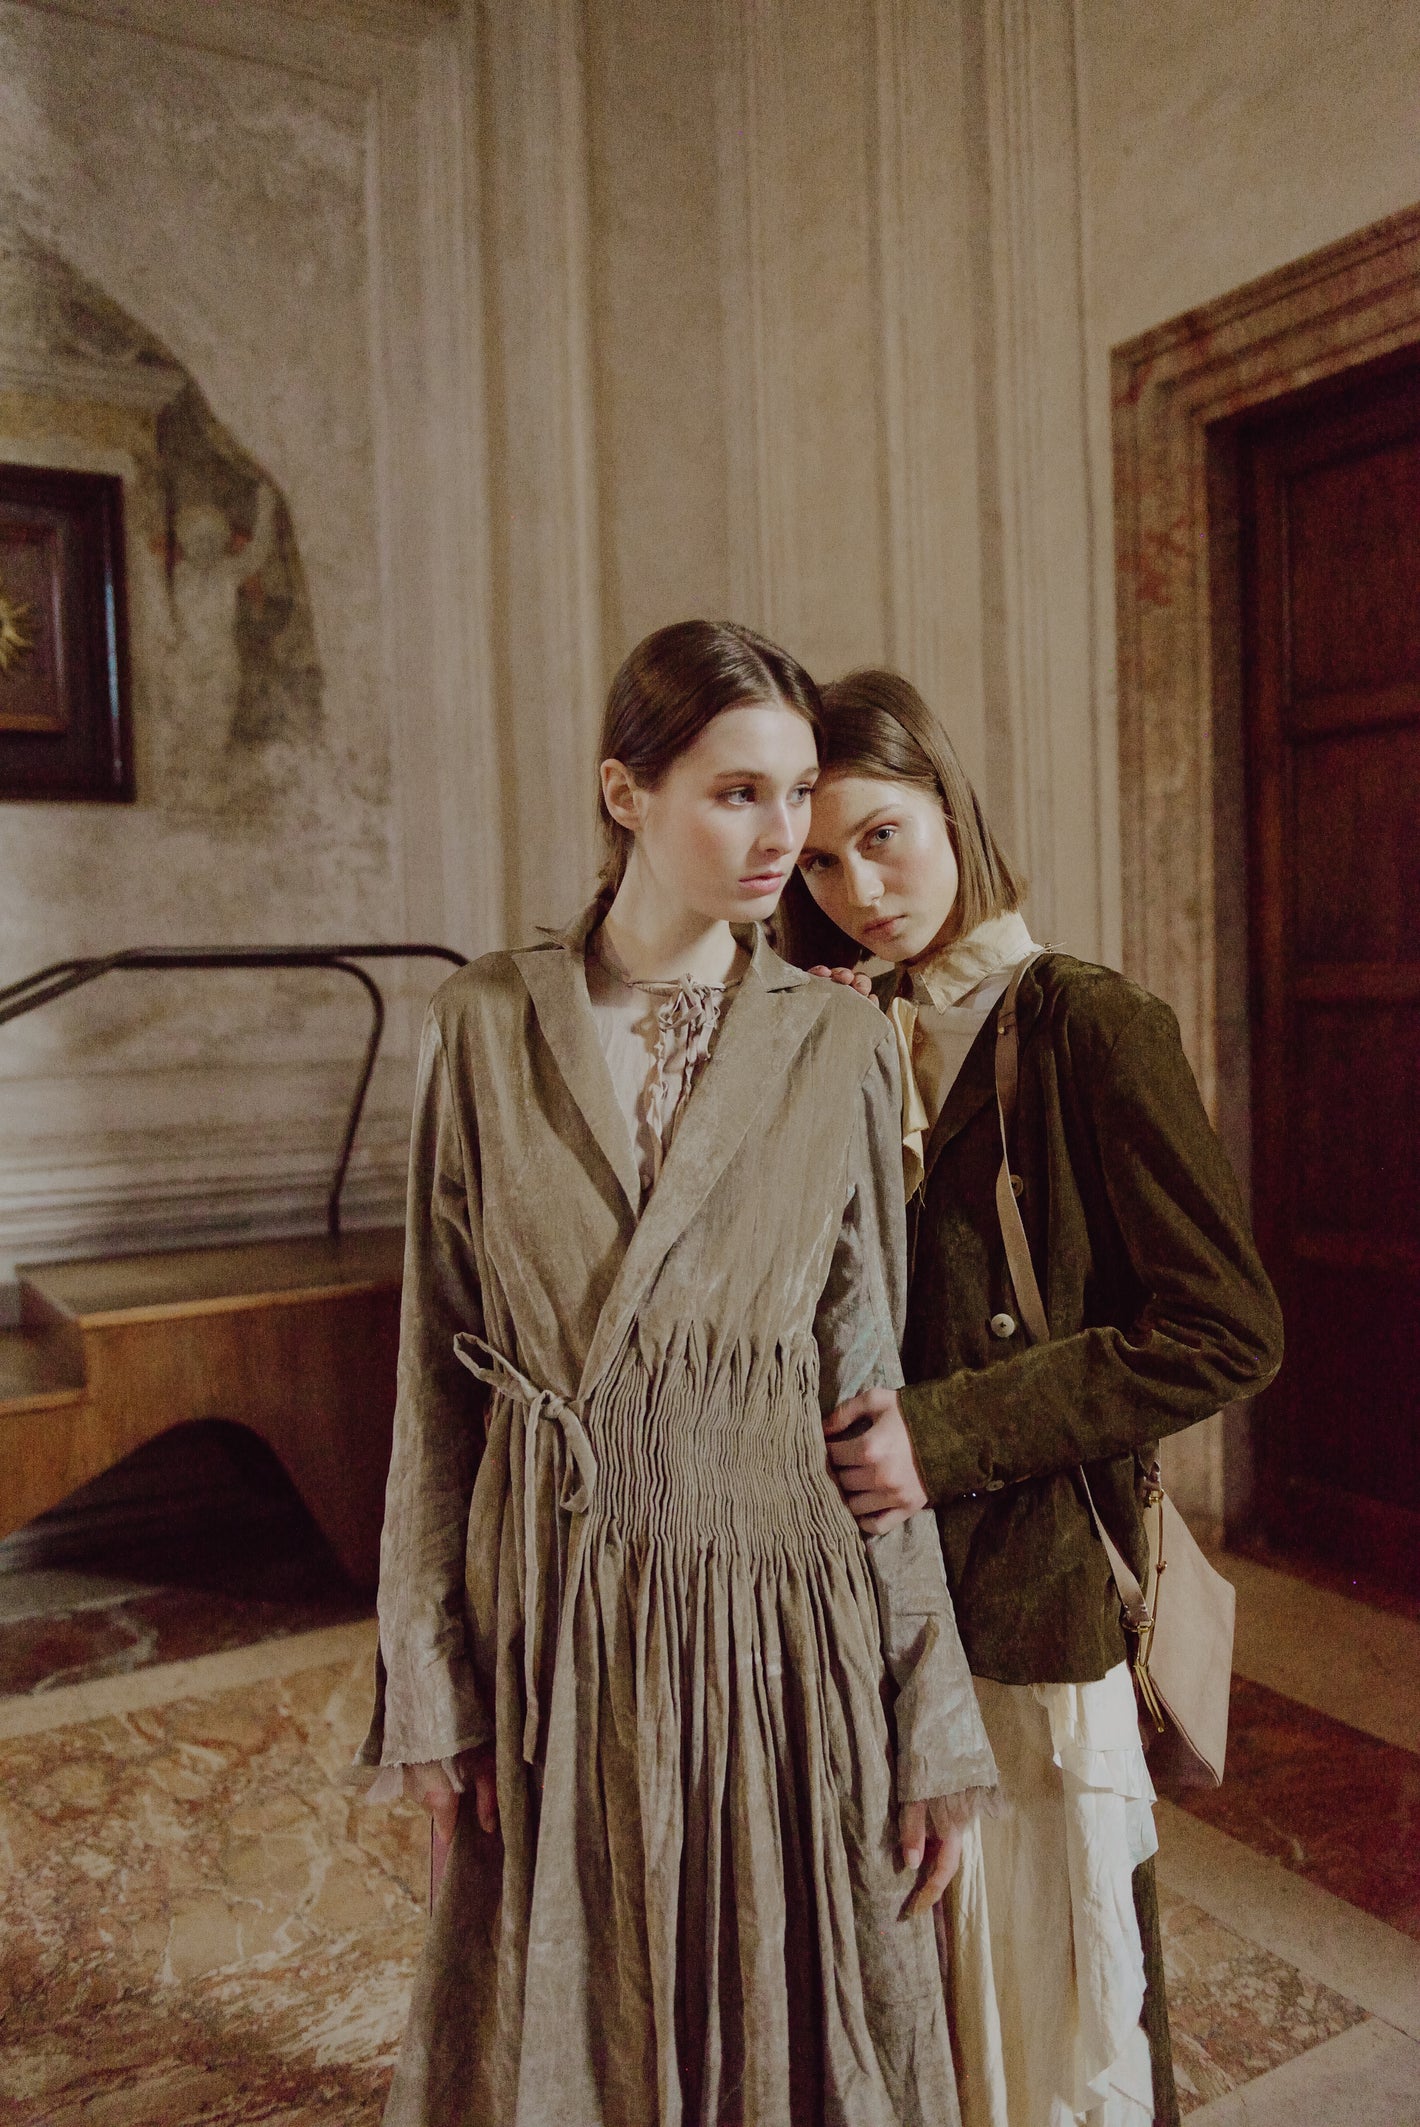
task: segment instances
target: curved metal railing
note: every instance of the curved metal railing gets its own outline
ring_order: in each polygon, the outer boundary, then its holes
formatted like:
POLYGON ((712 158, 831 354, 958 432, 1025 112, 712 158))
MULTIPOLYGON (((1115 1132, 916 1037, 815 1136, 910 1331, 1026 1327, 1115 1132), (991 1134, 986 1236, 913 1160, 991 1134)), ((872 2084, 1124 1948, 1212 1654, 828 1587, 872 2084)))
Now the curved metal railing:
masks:
POLYGON ((306 968, 345 974, 361 984, 371 1004, 371 1025, 327 1202, 327 1229, 332 1238, 339 1238, 341 1194, 385 1026, 385 1001, 377 981, 357 962, 376 959, 437 958, 459 967, 466 964, 466 956, 437 945, 389 943, 292 947, 130 949, 108 955, 60 961, 0 989, 0 1026, 67 995, 113 972, 133 971, 306 968))

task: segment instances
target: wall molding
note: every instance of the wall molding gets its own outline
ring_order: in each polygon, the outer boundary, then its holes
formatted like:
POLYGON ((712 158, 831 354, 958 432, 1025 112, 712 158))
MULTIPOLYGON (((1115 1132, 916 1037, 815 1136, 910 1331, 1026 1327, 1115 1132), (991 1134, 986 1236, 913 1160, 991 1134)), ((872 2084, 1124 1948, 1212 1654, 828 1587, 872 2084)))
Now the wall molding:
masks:
POLYGON ((730 593, 733 614, 787 643, 800 641, 803 621, 794 470, 794 354, 789 265, 791 233, 787 131, 791 79, 783 11, 761 0, 717 0, 714 96, 720 233, 721 318, 724 354, 730 593))
POLYGON ((485 9, 480 57, 488 317, 496 684, 504 705, 501 751, 492 754, 502 791, 506 851, 505 924, 511 938, 566 920, 584 903, 593 871, 596 749, 604 689, 590 277, 590 212, 584 28, 578 0, 528 0, 521 7, 485 9))
POLYGON ((875 91, 876 269, 880 340, 886 630, 889 660, 911 678, 929 702, 943 711, 961 690, 948 647, 949 557, 942 519, 943 478, 941 409, 952 384, 939 360, 934 312, 952 279, 941 203, 932 203, 925 162, 935 117, 924 105, 934 80, 919 10, 910 0, 874 0, 875 91))
POLYGON ((985 103, 995 450, 994 514, 999 528, 1001 702, 993 706, 998 724, 998 781, 1009 783, 1012 818, 1006 837, 1030 876, 1035 933, 1088 955, 1098 950, 1100 923, 1098 742, 1091 586, 1085 565, 1091 509, 1087 448, 1081 176, 1073 0, 979 0, 979 48, 985 103))

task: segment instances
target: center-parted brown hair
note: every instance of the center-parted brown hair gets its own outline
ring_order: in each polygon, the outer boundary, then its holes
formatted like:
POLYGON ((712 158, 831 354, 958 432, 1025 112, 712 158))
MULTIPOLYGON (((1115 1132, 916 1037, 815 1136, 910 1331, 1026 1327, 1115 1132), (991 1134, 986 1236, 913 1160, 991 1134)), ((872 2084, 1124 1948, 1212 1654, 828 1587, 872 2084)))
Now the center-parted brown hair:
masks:
MULTIPOLYGON (((618 760, 642 789, 656 789, 678 757, 688 749, 716 716, 735 707, 778 703, 804 717, 820 740, 822 727, 820 691, 805 669, 785 651, 748 628, 734 623, 693 620, 668 625, 652 633, 631 651, 612 680, 603 717, 599 761, 618 760)), ((598 814, 605 855, 600 877, 601 896, 609 900, 621 883, 634 839, 632 832, 612 819, 599 792, 598 814)))
MULTIPOLYGON (((989 917, 1020 908, 1026 884, 997 843, 977 795, 945 730, 910 681, 886 669, 864 668, 822 689, 821 776, 834 771, 933 790, 941 801, 958 868, 957 935, 964 935, 989 917)), ((803 873, 793 874, 776 918, 776 935, 786 956, 800 965, 851 965, 866 956, 863 948, 832 924, 813 900, 803 873)))

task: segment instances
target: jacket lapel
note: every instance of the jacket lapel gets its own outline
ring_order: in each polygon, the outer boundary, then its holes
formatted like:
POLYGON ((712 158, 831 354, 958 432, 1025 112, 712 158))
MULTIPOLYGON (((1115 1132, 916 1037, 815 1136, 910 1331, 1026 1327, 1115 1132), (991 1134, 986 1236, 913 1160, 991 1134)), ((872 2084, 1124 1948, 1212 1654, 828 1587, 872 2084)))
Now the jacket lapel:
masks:
POLYGON ((623 1192, 634 1217, 640 1202, 640 1180, 630 1133, 616 1095, 594 1019, 586 982, 578 925, 565 944, 531 949, 512 955, 533 1001, 539 1027, 570 1093, 623 1192))
POLYGON ((728 1007, 715 1048, 679 1122, 660 1175, 650 1195, 606 1303, 585 1363, 578 1400, 589 1395, 620 1345, 634 1311, 672 1248, 697 1214, 764 1107, 780 1085, 792 1059, 826 1006, 824 984, 781 962, 759 936, 749 969, 728 1007))
MULTIPOLYGON (((995 1054, 999 1006, 981 1029, 928 1137, 924 1158, 925 1174, 929 1178, 945 1146, 955 1138, 988 1102, 996 1101, 995 1054)), ((1022 1044, 1040 1008, 1041 995, 1034 966, 1023 976, 1017 999, 1017 1020, 1022 1044)))

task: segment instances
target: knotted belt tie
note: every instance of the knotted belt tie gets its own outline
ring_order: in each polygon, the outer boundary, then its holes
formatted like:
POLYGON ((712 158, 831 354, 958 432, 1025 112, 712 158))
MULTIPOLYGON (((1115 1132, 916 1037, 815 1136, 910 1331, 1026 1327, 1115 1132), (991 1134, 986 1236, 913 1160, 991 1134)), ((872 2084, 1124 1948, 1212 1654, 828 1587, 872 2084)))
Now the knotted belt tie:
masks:
POLYGON ((483 1339, 464 1332, 453 1340, 456 1356, 480 1382, 524 1408, 523 1468, 524 1638, 525 1722, 523 1740, 523 1758, 531 1764, 537 1757, 541 1720, 538 1682, 544 1638, 544 1613, 537 1504, 537 1446, 540 1423, 547 1422, 558 1428, 565 1455, 560 1474, 559 1505, 577 1524, 566 1577, 572 1581, 581 1530, 595 1491, 597 1472, 596 1458, 577 1409, 554 1391, 538 1385, 483 1339))

